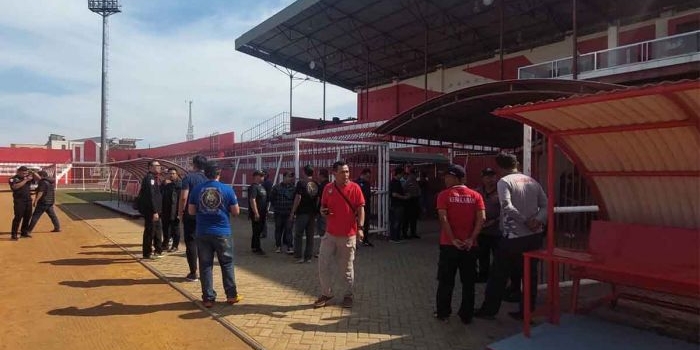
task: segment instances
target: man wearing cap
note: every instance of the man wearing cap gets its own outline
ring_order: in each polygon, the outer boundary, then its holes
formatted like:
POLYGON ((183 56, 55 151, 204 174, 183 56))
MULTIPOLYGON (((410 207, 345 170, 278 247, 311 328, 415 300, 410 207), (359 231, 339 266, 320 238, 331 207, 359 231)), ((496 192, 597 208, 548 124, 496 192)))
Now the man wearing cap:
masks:
POLYGON ((233 244, 230 219, 230 215, 237 216, 240 212, 236 196, 231 187, 218 182, 220 170, 216 164, 209 163, 203 167, 207 181, 194 188, 188 202, 188 213, 196 217, 196 240, 198 248, 199 267, 200 273, 203 305, 208 308, 212 307, 216 298, 216 293, 213 287, 213 266, 214 254, 217 258, 222 272, 222 279, 227 303, 232 304, 239 302, 242 298, 238 293, 235 278, 233 262, 233 244))
POLYGON ((28 238, 32 237, 28 230, 32 214, 31 184, 34 180, 38 180, 39 176, 32 172, 25 166, 20 166, 17 170, 16 174, 8 180, 13 196, 14 217, 12 221, 11 232, 11 239, 16 241, 19 237, 18 230, 19 229, 22 237, 28 238))
POLYGON ((255 170, 253 173, 253 182, 248 189, 249 211, 248 209, 249 217, 252 222, 252 229, 251 248, 253 253, 260 255, 265 255, 265 253, 261 246, 261 235, 265 227, 264 223, 266 219, 268 202, 267 192, 262 185, 264 177, 264 172, 261 170, 255 170))
POLYGON ((458 270, 462 284, 462 294, 461 303, 458 314, 463 323, 468 324, 472 321, 474 311, 475 279, 477 251, 477 240, 485 219, 485 206, 481 195, 462 184, 465 173, 464 168, 458 165, 450 164, 444 177, 444 181, 447 188, 439 193, 436 206, 438 213, 441 229, 440 238, 440 252, 438 266, 438 286, 436 298, 436 311, 434 315, 438 320, 447 321, 452 311, 451 304, 456 274, 458 270))
POLYGON ((53 179, 49 176, 47 172, 42 170, 37 173, 40 177, 36 191, 36 195, 33 204, 35 208, 31 220, 31 222, 28 228, 28 232, 30 235, 41 216, 45 211, 47 213, 53 225, 53 230, 50 232, 60 232, 60 223, 54 211, 55 195, 55 187, 53 179))
MULTIPOLYGON (((541 249, 543 228, 546 218, 547 198, 540 184, 529 176, 518 172, 518 162, 515 155, 507 153, 500 153, 496 158, 496 162, 501 171, 503 176, 497 183, 498 194, 501 205, 501 226, 502 236, 495 254, 493 269, 490 274, 485 293, 485 298, 481 307, 474 316, 491 319, 498 313, 504 297, 507 280, 513 270, 523 270, 523 252, 541 249)), ((532 304, 528 306, 533 309, 536 301, 537 285, 537 263, 532 263, 531 268, 532 287, 530 291, 532 298, 532 304)), ((515 319, 522 319, 524 306, 521 300, 519 310, 508 314, 515 319)))
POLYGON ((189 273, 185 277, 187 281, 198 281, 197 270, 198 258, 196 238, 196 216, 188 214, 187 205, 189 201, 190 190, 198 185, 207 181, 203 171, 204 167, 207 163, 206 157, 199 155, 195 155, 192 160, 193 170, 189 172, 182 180, 180 195, 180 204, 179 208, 183 210, 182 223, 183 221, 183 231, 187 260, 189 269, 189 273))
POLYGON ((296 220, 295 225, 294 250, 297 263, 307 263, 311 262, 314 246, 314 238, 316 222, 316 218, 319 206, 319 188, 317 182, 313 179, 314 169, 311 165, 306 165, 303 170, 306 177, 299 180, 296 185, 296 194, 292 209, 292 215, 289 220, 296 220), (306 238, 306 243, 302 244, 304 237, 306 238))
POLYGON ((478 273, 477 282, 485 282, 488 280, 489 270, 491 263, 491 257, 494 253, 501 236, 499 227, 500 211, 500 204, 496 187, 497 179, 495 170, 491 168, 484 168, 481 172, 481 176, 482 184, 475 190, 481 194, 485 204, 486 212, 486 219, 478 238, 479 253, 478 264, 478 273))

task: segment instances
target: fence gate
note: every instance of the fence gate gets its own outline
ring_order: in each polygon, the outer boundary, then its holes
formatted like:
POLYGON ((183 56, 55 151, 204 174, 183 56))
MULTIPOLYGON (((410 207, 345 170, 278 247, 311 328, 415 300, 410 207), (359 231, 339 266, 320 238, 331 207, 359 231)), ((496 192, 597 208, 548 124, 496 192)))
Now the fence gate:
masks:
POLYGON ((328 169, 333 181, 331 165, 338 160, 343 160, 349 165, 351 179, 357 179, 363 169, 369 169, 371 173, 372 194, 371 206, 366 208, 369 214, 365 219, 370 221, 370 233, 376 233, 383 236, 388 236, 389 218, 388 214, 390 173, 389 166, 389 143, 371 142, 362 142, 316 139, 306 139, 296 138, 294 144, 294 167, 295 173, 299 178, 301 168, 309 163, 317 170, 324 168, 328 169))

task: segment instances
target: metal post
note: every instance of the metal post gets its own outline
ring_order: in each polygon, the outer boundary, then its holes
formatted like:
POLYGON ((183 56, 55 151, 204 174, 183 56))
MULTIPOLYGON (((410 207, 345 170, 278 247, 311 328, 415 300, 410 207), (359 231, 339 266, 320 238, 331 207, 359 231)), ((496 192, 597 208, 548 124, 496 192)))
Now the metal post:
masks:
POLYGON ((100 163, 103 164, 106 162, 107 148, 107 143, 106 139, 107 127, 106 92, 107 67, 106 46, 106 38, 108 19, 106 15, 103 15, 102 48, 102 63, 101 86, 101 129, 100 140, 101 144, 100 155, 100 163))
POLYGON ((554 194, 555 188, 555 169, 554 140, 552 136, 549 136, 546 141, 547 143, 547 194, 548 198, 547 209, 547 250, 549 254, 553 254, 554 244, 554 208, 555 204, 554 202, 555 198, 554 194))
POLYGON ((290 71, 289 76, 290 79, 289 84, 289 111, 290 123, 291 121, 292 114, 293 100, 293 75, 290 71))
POLYGON ((427 101, 428 99, 428 44, 428 28, 427 23, 425 28, 424 45, 424 100, 427 101))
POLYGON ((300 168, 300 143, 299 139, 295 139, 294 142, 294 159, 295 175, 297 181, 300 177, 300 173, 299 175, 300 168))
POLYGON ((526 175, 531 176, 532 172, 532 128, 528 125, 523 125, 523 159, 522 172, 526 175))
POLYGON ((572 74, 573 80, 578 80, 578 48, 577 42, 578 38, 577 33, 577 0, 572 0, 572 20, 573 24, 572 43, 572 74))
POLYGON ((503 0, 499 0, 499 20, 500 24, 499 35, 499 62, 500 80, 504 80, 504 9, 503 0))
POLYGON ((323 120, 325 123, 326 119, 326 74, 325 59, 322 64, 323 64, 323 120))

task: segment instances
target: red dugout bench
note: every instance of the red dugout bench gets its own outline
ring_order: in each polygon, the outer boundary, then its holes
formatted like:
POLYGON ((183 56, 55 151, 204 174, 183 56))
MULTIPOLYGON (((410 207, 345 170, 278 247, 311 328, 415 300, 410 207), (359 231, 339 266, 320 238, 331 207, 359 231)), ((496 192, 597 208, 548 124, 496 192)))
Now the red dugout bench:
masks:
MULTIPOLYGON (((558 275, 559 264, 572 265, 571 273, 573 278, 572 311, 576 313, 580 281, 585 278, 592 279, 612 284, 612 294, 600 301, 610 301, 614 304, 620 297, 694 313, 700 313, 697 307, 679 304, 637 295, 618 293, 616 286, 626 286, 691 298, 700 298, 700 231, 691 229, 661 227, 600 221, 594 221, 591 227, 588 251, 584 252, 556 249, 551 254, 544 250, 524 253, 524 291, 530 290, 529 272, 532 259, 543 260, 551 269, 550 274, 558 275)), ((550 287, 547 310, 551 323, 558 323, 559 315, 559 289, 550 287)), ((524 335, 529 337, 532 314, 527 306, 524 311, 524 335)), ((525 306, 530 304, 530 293, 523 293, 525 306)))
POLYGON ((591 227, 588 252, 591 264, 584 266, 574 266, 570 272, 573 280, 572 311, 576 313, 580 280, 586 278, 609 283, 613 289, 611 295, 604 299, 614 306, 619 298, 623 298, 695 313, 700 312, 697 308, 668 302, 637 295, 618 293, 615 286, 621 285, 686 297, 700 298, 700 234, 699 230, 650 226, 602 221, 594 221, 591 227))

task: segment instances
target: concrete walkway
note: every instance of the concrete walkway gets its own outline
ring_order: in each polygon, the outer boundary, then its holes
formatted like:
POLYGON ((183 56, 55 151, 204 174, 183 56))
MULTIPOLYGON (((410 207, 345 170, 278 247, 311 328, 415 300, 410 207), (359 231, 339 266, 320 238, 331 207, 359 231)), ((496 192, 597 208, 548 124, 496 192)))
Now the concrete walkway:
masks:
MULTIPOLYGON (((262 242, 268 256, 262 257, 250 254, 250 223, 243 217, 233 222, 235 239, 236 279, 240 292, 246 299, 233 307, 219 302, 211 310, 217 318, 233 325, 252 338, 262 347, 272 349, 483 349, 488 343, 520 332, 520 324, 506 316, 505 312, 515 310, 516 304, 504 304, 504 313, 495 321, 475 320, 472 325, 464 326, 455 315, 449 324, 437 322, 432 318, 436 280, 438 235, 435 227, 423 227, 423 239, 397 244, 377 240, 375 248, 360 248, 356 260, 356 295, 354 308, 350 310, 340 308, 338 297, 326 308, 314 309, 311 305, 318 293, 317 263, 296 264, 293 258, 284 254, 275 254, 271 222, 269 237, 262 242)), ((91 204, 64 204, 77 220, 83 220, 137 257, 141 256, 142 221, 117 217, 110 211, 91 204)), ((188 273, 183 244, 180 252, 146 264, 165 276, 173 285, 186 291, 196 300, 202 295, 199 283, 186 282, 183 278, 188 273)), ((214 277, 218 295, 223 295, 219 269, 215 266, 214 277)), ((480 284, 477 290, 477 305, 483 297, 483 288, 480 284)), ((455 310, 461 290, 458 286, 455 291, 455 310)))

